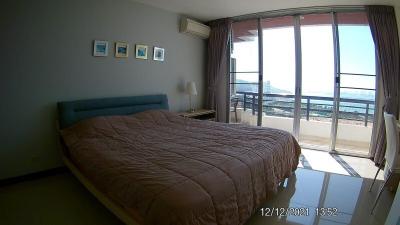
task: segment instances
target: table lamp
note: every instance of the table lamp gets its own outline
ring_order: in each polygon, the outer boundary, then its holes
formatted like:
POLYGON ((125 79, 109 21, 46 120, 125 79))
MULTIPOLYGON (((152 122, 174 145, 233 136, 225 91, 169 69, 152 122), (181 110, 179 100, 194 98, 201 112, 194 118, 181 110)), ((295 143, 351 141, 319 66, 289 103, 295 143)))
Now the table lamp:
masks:
POLYGON ((195 82, 191 81, 187 83, 187 87, 186 89, 187 93, 189 96, 189 103, 190 107, 189 112, 194 112, 195 110, 194 106, 192 106, 192 96, 197 96, 197 91, 195 82))

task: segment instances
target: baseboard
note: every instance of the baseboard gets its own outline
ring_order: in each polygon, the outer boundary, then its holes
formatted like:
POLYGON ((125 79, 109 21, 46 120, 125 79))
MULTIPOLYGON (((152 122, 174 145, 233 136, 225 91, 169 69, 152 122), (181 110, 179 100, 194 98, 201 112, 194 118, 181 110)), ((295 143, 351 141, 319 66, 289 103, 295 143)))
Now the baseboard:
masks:
POLYGON ((0 180, 0 187, 14 184, 26 181, 28 181, 50 176, 67 172, 68 171, 67 167, 63 166, 62 167, 58 167, 46 170, 28 174, 20 176, 3 179, 0 180))

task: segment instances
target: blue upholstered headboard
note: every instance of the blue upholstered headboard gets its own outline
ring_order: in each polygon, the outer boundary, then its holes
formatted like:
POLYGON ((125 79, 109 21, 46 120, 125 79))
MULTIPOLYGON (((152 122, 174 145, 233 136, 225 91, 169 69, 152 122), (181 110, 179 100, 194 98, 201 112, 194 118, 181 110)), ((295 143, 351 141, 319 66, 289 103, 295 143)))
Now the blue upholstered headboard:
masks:
POLYGON ((132 114, 152 109, 169 109, 167 95, 147 95, 145 96, 122 97, 108 98, 84 100, 61 102, 58 103, 59 124, 61 129, 65 128, 81 120, 97 116, 118 115, 125 115, 132 114))

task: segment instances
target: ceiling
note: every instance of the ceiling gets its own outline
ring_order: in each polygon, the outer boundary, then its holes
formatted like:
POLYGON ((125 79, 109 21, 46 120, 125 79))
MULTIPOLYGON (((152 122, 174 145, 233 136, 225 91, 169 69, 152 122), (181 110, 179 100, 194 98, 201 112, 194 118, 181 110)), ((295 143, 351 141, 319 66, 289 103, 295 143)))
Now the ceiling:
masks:
POLYGON ((141 3, 188 16, 203 21, 208 21, 220 18, 230 17, 248 14, 252 13, 282 9, 303 7, 337 5, 359 5, 376 4, 400 6, 400 0, 131 0, 133 1, 141 3))

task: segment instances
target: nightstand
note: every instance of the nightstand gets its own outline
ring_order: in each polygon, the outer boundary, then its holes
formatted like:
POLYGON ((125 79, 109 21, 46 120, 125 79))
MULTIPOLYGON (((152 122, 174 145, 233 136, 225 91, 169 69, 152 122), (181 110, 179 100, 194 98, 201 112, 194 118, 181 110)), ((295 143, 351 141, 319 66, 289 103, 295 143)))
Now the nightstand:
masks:
POLYGON ((183 117, 196 119, 203 120, 208 120, 215 121, 215 119, 216 115, 215 110, 203 109, 197 109, 196 111, 192 112, 181 112, 177 114, 183 117))

